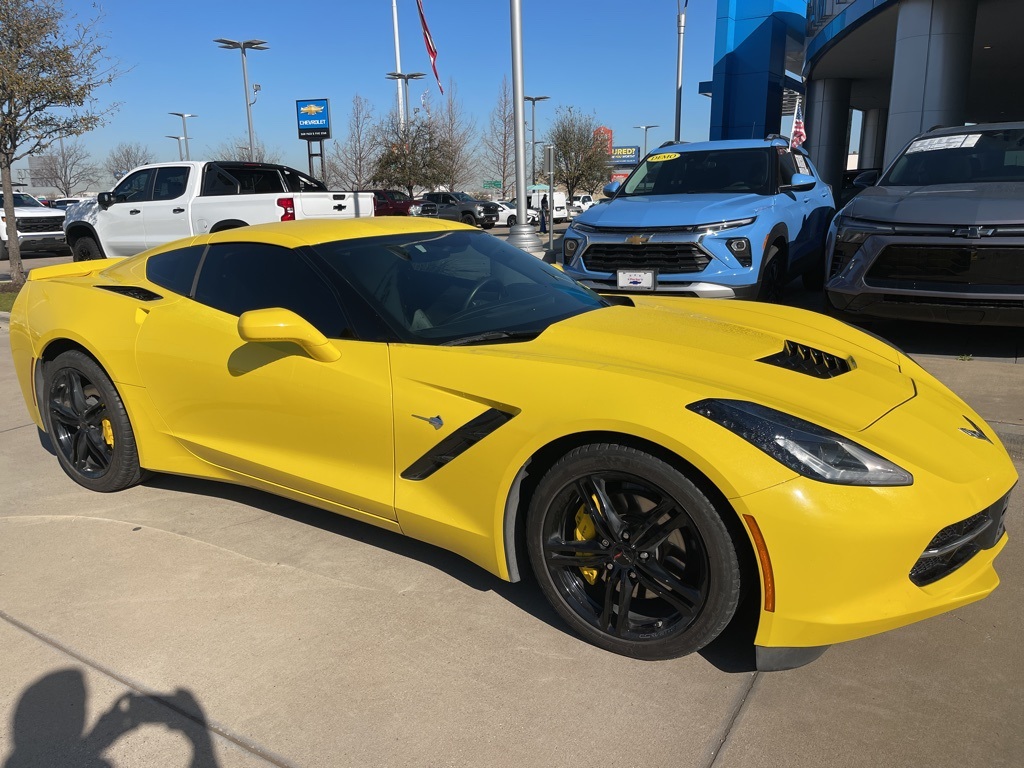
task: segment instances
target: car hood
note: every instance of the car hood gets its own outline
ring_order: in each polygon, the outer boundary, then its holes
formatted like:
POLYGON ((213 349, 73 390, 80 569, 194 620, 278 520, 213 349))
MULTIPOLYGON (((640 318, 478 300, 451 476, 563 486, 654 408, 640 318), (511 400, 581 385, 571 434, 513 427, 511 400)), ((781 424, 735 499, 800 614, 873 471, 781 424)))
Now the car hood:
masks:
POLYGON ((703 299, 637 299, 635 307, 615 306, 586 313, 553 325, 531 343, 487 346, 487 353, 534 357, 570 364, 571 370, 551 377, 580 376, 583 388, 592 377, 611 372, 628 375, 632 382, 623 397, 637 397, 638 407, 649 408, 651 403, 645 401, 644 380, 681 387, 679 408, 692 399, 707 397, 739 398, 755 401, 820 424, 853 432, 863 430, 892 409, 914 397, 914 382, 900 370, 900 353, 876 339, 839 322, 805 310, 748 302, 720 302, 703 299), (788 341, 847 360, 850 371, 824 379, 801 371, 798 365, 786 367, 762 361, 782 352, 788 341))
POLYGON ((59 209, 54 209, 46 207, 34 207, 14 206, 15 218, 34 217, 40 217, 63 218, 66 212, 59 209))
POLYGON ((754 194, 715 194, 648 195, 619 197, 606 204, 593 206, 576 218, 576 222, 601 227, 619 227, 624 228, 696 225, 750 217, 772 205, 771 198, 754 194))
POLYGON ((871 187, 858 194, 843 211, 845 215, 877 221, 914 224, 993 225, 1015 224, 1024 222, 1024 182, 987 182, 983 183, 951 184, 908 187, 871 187))

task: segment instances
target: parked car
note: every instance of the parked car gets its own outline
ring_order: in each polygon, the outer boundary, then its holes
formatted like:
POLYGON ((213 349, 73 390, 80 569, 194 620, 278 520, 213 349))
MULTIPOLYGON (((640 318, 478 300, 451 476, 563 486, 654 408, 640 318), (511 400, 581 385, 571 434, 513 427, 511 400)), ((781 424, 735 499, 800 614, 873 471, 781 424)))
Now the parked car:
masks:
MULTIPOLYGON (((514 226, 517 222, 517 209, 515 205, 501 201, 497 203, 499 210, 497 224, 500 226, 514 226)), ((539 212, 533 209, 527 209, 527 222, 532 225, 539 223, 539 212)))
POLYGON ((504 580, 519 581, 529 569, 557 614, 587 642, 634 659, 666 659, 697 651, 725 630, 744 595, 752 606, 759 669, 790 668, 815 659, 828 645, 900 627, 983 598, 1000 583, 992 564, 1007 542, 1003 521, 1018 472, 984 419, 917 364, 878 339, 824 315, 787 307, 646 296, 602 298, 553 267, 502 240, 459 223, 409 217, 274 223, 191 237, 115 263, 71 263, 35 269, 12 307, 9 342, 23 403, 65 474, 88 490, 113 493, 139 483, 147 470, 238 483, 326 509, 451 550, 504 580))
POLYGON ((370 190, 357 190, 357 192, 373 194, 374 200, 374 216, 418 215, 422 213, 419 202, 403 191, 390 189, 374 189, 370 190))
POLYGON ((573 195, 570 201, 570 205, 579 208, 580 212, 584 212, 594 205, 595 201, 591 195, 587 194, 573 195))
POLYGON ((58 209, 65 210, 71 206, 82 201, 85 198, 75 197, 69 197, 65 198, 59 198, 51 201, 50 206, 58 209))
POLYGON ((596 290, 628 293, 649 291, 684 296, 777 300, 789 279, 800 274, 807 286, 820 288, 824 274, 824 248, 827 229, 834 212, 833 195, 802 150, 790 151, 788 139, 771 137, 765 140, 735 140, 671 145, 647 156, 621 185, 615 181, 604 189, 611 202, 592 207, 573 221, 561 241, 567 273, 596 290))
POLYGON ((839 212, 829 232, 828 304, 849 319, 894 318, 953 323, 1024 326, 1024 122, 946 128, 923 133, 908 144, 880 178, 865 173, 856 182, 866 188, 839 212))
MULTIPOLYGON (((14 209, 20 253, 38 252, 69 253, 63 229, 65 214, 63 210, 58 210, 47 207, 34 197, 28 194, 15 192, 13 196, 14 209)), ((3 212, 3 195, 0 191, 0 262, 9 260, 6 216, 3 212)))
POLYGON ((437 204, 437 217, 453 221, 457 221, 486 229, 492 229, 498 221, 498 205, 493 202, 478 200, 464 192, 428 192, 421 195, 421 200, 437 204))

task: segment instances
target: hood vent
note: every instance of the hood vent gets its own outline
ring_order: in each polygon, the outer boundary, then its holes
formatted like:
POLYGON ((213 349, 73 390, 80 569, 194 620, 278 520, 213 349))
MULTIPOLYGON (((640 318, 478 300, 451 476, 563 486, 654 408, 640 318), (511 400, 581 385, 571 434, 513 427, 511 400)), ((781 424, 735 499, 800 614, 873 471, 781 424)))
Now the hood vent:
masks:
POLYGON ((154 301, 162 299, 162 296, 145 288, 134 286, 110 285, 98 285, 96 287, 118 294, 127 296, 142 301, 154 301))
POLYGON ((832 378, 851 371, 850 360, 795 342, 787 340, 781 352, 760 359, 759 361, 823 379, 832 378))

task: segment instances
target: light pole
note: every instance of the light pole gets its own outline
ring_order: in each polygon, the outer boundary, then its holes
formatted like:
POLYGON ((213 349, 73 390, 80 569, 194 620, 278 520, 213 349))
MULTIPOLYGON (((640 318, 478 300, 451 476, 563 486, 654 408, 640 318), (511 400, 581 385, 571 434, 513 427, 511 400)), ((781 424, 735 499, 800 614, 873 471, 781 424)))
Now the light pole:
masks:
POLYGON ((244 95, 246 107, 249 139, 249 160, 253 160, 255 153, 255 143, 252 119, 251 106, 249 99, 249 86, 247 74, 247 67, 246 50, 268 50, 265 40, 252 40, 238 41, 222 38, 213 40, 223 49, 237 49, 241 51, 244 95))
POLYGON ((521 0, 509 0, 510 14, 513 98, 513 116, 515 155, 515 171, 517 199, 517 223, 511 227, 507 242, 512 245, 541 258, 545 255, 544 245, 532 227, 527 222, 526 191, 525 120, 522 27, 522 17, 521 0))
POLYGON ((536 135, 535 112, 536 102, 541 101, 548 100, 550 96, 524 96, 522 100, 531 102, 531 129, 532 133, 531 144, 531 177, 530 184, 536 183, 535 155, 536 135))
POLYGON ((185 137, 182 136, 166 135, 167 138, 175 139, 178 143, 179 157, 179 161, 184 160, 182 149, 182 141, 185 137))
POLYGON ((657 125, 638 125, 633 128, 644 129, 644 143, 643 156, 646 156, 647 152, 647 133, 650 128, 655 128, 660 126, 657 125))
POLYGON ((677 0, 677 14, 678 36, 676 90, 674 141, 681 142, 681 125, 683 74, 683 58, 685 23, 685 11, 689 0, 677 0))
POLYGON ((402 113, 402 99, 399 100, 399 117, 401 126, 403 130, 405 126, 409 121, 409 107, 408 84, 410 80, 417 80, 425 77, 425 73, 416 72, 404 74, 400 72, 390 72, 385 75, 386 79, 403 82, 404 98, 404 116, 402 113))
POLYGON ((188 139, 186 120, 186 118, 199 116, 191 113, 170 112, 169 114, 181 117, 183 128, 183 134, 185 153, 185 160, 191 160, 188 139))

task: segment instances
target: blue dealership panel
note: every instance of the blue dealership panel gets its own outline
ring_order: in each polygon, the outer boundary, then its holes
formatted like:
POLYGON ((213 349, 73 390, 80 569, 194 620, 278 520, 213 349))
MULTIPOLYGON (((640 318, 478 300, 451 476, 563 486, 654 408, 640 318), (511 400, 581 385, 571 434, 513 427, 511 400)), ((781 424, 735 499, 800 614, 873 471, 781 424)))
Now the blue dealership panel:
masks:
POLYGON ((331 138, 329 104, 329 99, 296 100, 296 112, 299 138, 305 140, 322 140, 331 138))

